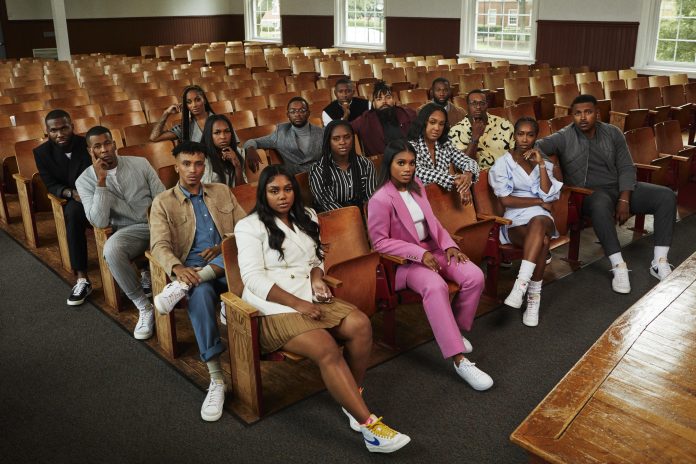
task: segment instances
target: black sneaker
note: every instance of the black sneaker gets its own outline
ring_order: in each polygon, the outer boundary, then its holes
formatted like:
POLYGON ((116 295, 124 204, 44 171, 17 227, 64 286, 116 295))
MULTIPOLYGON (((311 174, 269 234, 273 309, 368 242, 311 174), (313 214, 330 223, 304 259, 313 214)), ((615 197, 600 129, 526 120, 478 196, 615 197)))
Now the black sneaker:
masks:
POLYGON ((506 259, 501 259, 499 266, 502 268, 511 268, 512 266, 512 260, 506 259))
POLYGON ((141 272, 141 286, 144 292, 146 297, 152 297, 152 288, 150 272, 145 270, 144 270, 142 271, 141 272))
POLYGON ((67 304, 71 306, 77 306, 83 304, 86 298, 90 295, 92 291, 92 287, 90 282, 84 278, 80 278, 75 285, 72 290, 71 294, 67 300, 67 304))

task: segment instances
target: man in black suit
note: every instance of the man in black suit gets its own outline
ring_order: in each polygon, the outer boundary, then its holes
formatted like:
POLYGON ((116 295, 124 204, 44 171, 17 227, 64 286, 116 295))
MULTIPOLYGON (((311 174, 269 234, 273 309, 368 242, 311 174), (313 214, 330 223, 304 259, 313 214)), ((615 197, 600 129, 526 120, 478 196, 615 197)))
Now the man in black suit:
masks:
POLYGON ((87 275, 87 245, 85 231, 88 224, 82 203, 75 187, 75 181, 85 169, 92 165, 85 138, 73 133, 73 125, 69 114, 61 109, 49 111, 45 118, 47 141, 33 150, 36 163, 41 177, 49 192, 55 196, 67 200, 64 209, 68 245, 71 265, 78 278, 66 303, 72 306, 81 305, 93 289, 87 275))

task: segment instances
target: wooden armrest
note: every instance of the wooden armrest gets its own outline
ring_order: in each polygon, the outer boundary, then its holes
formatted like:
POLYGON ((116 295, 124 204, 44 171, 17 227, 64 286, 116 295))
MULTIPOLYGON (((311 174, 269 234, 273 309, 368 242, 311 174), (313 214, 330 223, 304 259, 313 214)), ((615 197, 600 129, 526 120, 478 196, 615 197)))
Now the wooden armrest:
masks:
POLYGON ((620 116, 624 117, 624 118, 628 116, 628 113, 626 113, 610 110, 610 116, 613 115, 620 116))
POLYGON ((150 250, 146 250, 145 253, 144 252, 146 258, 152 263, 157 266, 161 268, 163 268, 163 267, 152 254, 150 250))
POLYGON ((481 213, 477 213, 477 219, 482 220, 491 220, 500 225, 511 225, 512 221, 508 219, 502 217, 486 214, 481 213))
POLYGON ((664 160, 671 159, 673 155, 671 155, 663 153, 659 153, 658 155, 659 157, 655 160, 664 160))
POLYGON ((14 179, 19 182, 22 183, 26 184, 31 182, 31 180, 24 177, 20 174, 18 173, 14 173, 13 176, 14 179))
POLYGON ((587 196, 591 195, 593 192, 593 190, 587 188, 574 186, 564 186, 564 188, 568 189, 571 193, 575 193, 587 196))
POLYGON ((683 162, 689 162, 690 160, 690 156, 683 156, 675 155, 671 155, 672 160, 683 162))
POLYGON ((50 193, 48 193, 47 196, 49 200, 53 203, 55 203, 62 206, 66 204, 67 203, 67 199, 60 198, 50 193))
POLYGON ((642 164, 640 163, 634 163, 634 164, 637 169, 641 169, 651 171, 657 171, 662 168, 659 166, 642 164))
POLYGON ((221 300, 225 303, 226 307, 230 309, 231 311, 235 311, 242 314, 243 317, 257 317, 261 315, 258 310, 234 294, 230 292, 226 292, 221 295, 221 300))
POLYGON ((396 264, 405 264, 409 261, 407 259, 393 255, 385 254, 380 254, 381 257, 396 264))
POLYGON ((460 236, 456 234, 450 234, 451 238, 456 242, 463 240, 463 237, 460 236))
POLYGON ((334 288, 341 288, 343 285, 343 281, 340 280, 336 278, 330 276, 324 275, 322 279, 329 287, 334 288))
POLYGON ((561 108, 570 110, 570 106, 561 105, 556 103, 554 103, 554 107, 559 108, 561 108))

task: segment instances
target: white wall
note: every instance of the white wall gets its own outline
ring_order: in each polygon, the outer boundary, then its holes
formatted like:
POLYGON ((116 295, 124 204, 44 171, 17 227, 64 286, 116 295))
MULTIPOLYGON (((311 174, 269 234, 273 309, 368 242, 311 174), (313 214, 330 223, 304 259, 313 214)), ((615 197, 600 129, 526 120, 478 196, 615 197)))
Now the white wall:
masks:
POLYGON ((301 15, 324 16, 334 16, 334 0, 280 0, 280 7, 281 15, 301 15))
MULTIPOLYGON (((229 14, 244 14, 243 0, 200 0, 196 1, 184 0, 65 0, 66 15, 68 19, 131 17, 184 16, 222 15, 229 14)), ((8 20, 52 19, 50 2, 45 0, 6 0, 8 20)))
MULTIPOLYGON (((244 0, 65 0, 67 19, 90 18, 171 16, 221 15, 226 14, 244 14, 244 0)), ((536 0, 540 2, 539 20, 618 21, 639 22, 643 2, 651 0, 536 0)), ((385 15, 394 17, 459 18, 462 10, 462 0, 386 0, 385 15)), ((6 0, 9 20, 51 19, 50 1, 45 0, 6 0)), ((281 13, 291 15, 334 15, 334 0, 281 0, 281 13)))
POLYGON ((642 1, 655 1, 653 0, 536 0, 540 2, 539 7, 539 20, 607 21, 630 22, 639 22, 641 18, 642 1))
POLYGON ((428 1, 422 0, 385 0, 385 16, 396 17, 451 18, 460 18, 462 9, 462 0, 432 0, 428 1))

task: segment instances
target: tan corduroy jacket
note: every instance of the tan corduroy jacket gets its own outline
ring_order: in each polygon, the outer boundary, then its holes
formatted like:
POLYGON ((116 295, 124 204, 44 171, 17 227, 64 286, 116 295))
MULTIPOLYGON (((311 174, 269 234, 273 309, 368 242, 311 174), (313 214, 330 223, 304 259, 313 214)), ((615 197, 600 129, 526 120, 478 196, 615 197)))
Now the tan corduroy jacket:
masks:
MULTIPOLYGON (((195 233, 195 215, 191 202, 183 193, 178 185, 163 192, 155 198, 152 204, 150 215, 151 252, 156 260, 163 266, 168 275, 172 275, 172 267, 184 263, 193 244, 195 233)), ((227 186, 223 184, 203 184, 204 201, 210 213, 218 232, 222 238, 231 235, 237 222, 247 215, 227 186)))

